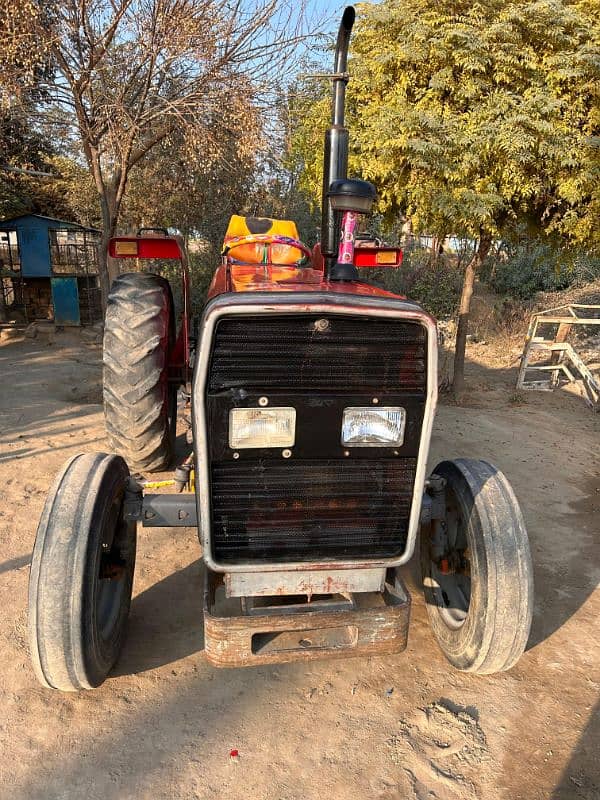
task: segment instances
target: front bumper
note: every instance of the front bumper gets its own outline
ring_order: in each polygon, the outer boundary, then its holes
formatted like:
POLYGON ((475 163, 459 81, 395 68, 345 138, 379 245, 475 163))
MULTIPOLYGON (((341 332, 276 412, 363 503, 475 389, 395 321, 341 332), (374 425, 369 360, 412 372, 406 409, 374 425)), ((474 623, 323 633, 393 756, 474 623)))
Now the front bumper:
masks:
POLYGON ((311 602, 297 602, 298 598, 282 597, 265 599, 265 604, 257 605, 249 598, 225 598, 222 576, 206 568, 204 572, 204 622, 205 654, 211 664, 221 667, 237 667, 340 657, 382 655, 401 652, 406 648, 410 613, 410 595, 397 575, 392 583, 386 583, 383 592, 372 592, 315 599, 311 602))

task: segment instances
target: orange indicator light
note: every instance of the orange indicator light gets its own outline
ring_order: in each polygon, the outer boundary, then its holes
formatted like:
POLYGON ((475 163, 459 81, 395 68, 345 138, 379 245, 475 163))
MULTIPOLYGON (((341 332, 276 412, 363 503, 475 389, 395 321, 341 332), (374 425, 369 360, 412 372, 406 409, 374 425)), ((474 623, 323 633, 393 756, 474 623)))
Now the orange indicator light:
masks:
POLYGON ((376 264, 396 264, 397 259, 397 255, 395 250, 391 250, 385 251, 378 251, 376 254, 376 264))
POLYGON ((138 253, 138 245, 137 241, 133 240, 117 240, 115 243, 115 256, 136 256, 138 253))

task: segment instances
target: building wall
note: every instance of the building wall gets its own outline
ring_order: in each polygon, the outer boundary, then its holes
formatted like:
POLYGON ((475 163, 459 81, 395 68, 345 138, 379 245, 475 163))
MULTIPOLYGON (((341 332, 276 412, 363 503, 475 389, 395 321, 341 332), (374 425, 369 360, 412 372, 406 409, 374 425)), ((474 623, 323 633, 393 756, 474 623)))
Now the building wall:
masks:
POLYGON ((52 320, 54 316, 54 309, 53 305, 51 283, 49 279, 45 278, 30 278, 23 283, 23 296, 26 312, 27 321, 30 322, 36 320, 52 320))
POLYGON ((49 227, 48 221, 31 216, 14 221, 17 232, 21 256, 21 267, 23 277, 51 277, 50 251, 48 231, 49 227))
POLYGON ((8 232, 11 241, 18 239, 21 269, 20 284, 25 313, 28 319, 54 319, 57 324, 75 325, 93 323, 102 317, 98 276, 97 232, 81 229, 70 223, 32 215, 24 216, 0 222, 0 231, 8 232))

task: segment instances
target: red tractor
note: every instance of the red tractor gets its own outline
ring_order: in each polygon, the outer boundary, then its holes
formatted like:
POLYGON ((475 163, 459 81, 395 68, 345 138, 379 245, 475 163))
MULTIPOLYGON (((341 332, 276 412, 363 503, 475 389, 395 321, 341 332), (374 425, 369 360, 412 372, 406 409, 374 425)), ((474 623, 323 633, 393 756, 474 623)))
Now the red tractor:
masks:
POLYGON ((190 355, 188 280, 182 241, 155 230, 112 240, 110 253, 117 258, 176 258, 183 263, 183 315, 178 336, 170 284, 157 274, 123 273, 113 284, 108 302, 104 346, 104 392, 107 433, 115 454, 80 454, 68 461, 48 497, 37 533, 30 578, 30 638, 35 672, 44 686, 67 691, 94 688, 104 681, 121 651, 132 592, 137 526, 197 526, 204 563, 204 628, 207 659, 217 666, 235 666, 400 651, 406 647, 410 601, 399 570, 413 556, 419 532, 424 591, 433 633, 448 660, 460 670, 487 674, 510 668, 525 650, 532 616, 533 588, 529 545, 521 511, 506 477, 488 462, 461 458, 441 462, 427 477, 426 468, 437 395, 438 337, 435 321, 418 304, 362 281, 356 267, 397 267, 402 259, 399 249, 356 239, 357 217, 369 212, 376 195, 372 184, 347 178, 348 131, 344 126, 347 50, 355 12, 350 6, 343 14, 335 56, 332 123, 326 135, 321 243, 311 250, 299 240, 294 222, 233 217, 190 355), (172 461, 179 386, 186 387, 192 402, 194 490, 151 494, 131 474, 163 469, 172 461))

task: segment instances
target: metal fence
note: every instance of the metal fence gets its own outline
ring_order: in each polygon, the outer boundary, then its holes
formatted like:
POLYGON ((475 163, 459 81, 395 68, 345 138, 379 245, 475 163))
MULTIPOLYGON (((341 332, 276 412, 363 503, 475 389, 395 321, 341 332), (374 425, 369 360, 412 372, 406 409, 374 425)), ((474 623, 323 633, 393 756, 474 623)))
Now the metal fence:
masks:
POLYGON ((65 229, 55 229, 49 231, 50 239, 50 249, 51 269, 53 275, 62 275, 81 276, 98 275, 98 246, 100 239, 99 234, 93 231, 65 229))

